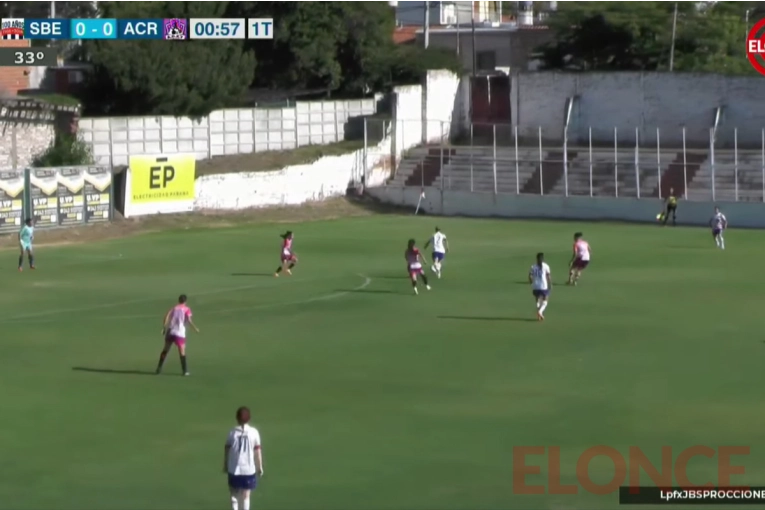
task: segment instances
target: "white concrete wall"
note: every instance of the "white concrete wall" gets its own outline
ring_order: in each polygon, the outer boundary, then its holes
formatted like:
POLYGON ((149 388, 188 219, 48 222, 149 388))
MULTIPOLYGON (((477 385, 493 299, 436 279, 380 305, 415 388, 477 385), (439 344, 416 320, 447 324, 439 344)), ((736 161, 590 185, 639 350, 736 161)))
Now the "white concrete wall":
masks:
POLYGON ((460 77, 449 71, 428 71, 426 76, 425 89, 425 135, 424 142, 429 143, 449 140, 454 115, 459 118, 464 108, 462 103, 463 97, 458 93, 462 91, 460 77))
MULTIPOLYGON (((441 192, 438 188, 426 188, 422 208, 428 214, 454 216, 493 217, 537 219, 604 221, 618 221, 648 223, 655 222, 656 215, 661 209, 661 202, 657 200, 645 200, 626 198, 604 198, 515 195, 450 191, 441 192)), ((707 226, 715 206, 719 204, 733 228, 765 228, 765 217, 762 203, 736 203, 682 202, 678 216, 678 224, 701 226, 707 226)), ((420 197, 420 189, 411 187, 380 187, 366 190, 372 195, 389 204, 415 208, 420 197)))
POLYGON ((237 209, 283 205, 296 205, 344 195, 350 186, 355 186, 363 182, 367 187, 383 185, 390 176, 391 160, 399 160, 405 151, 421 144, 429 129, 435 141, 440 140, 442 126, 448 136, 454 109, 464 115, 464 88, 460 86, 460 78, 449 72, 438 71, 429 73, 426 82, 427 92, 419 85, 394 88, 393 115, 395 120, 389 124, 385 137, 377 146, 369 147, 366 156, 363 149, 350 154, 322 158, 314 163, 294 166, 270 172, 259 172, 205 176, 197 178, 195 209, 237 209), (424 119, 440 119, 428 122, 424 119))
POLYGON ((620 143, 635 145, 635 127, 640 128, 640 143, 655 147, 658 127, 662 145, 676 147, 682 145, 682 127, 686 125, 686 136, 688 145, 707 147, 709 143, 709 130, 713 125, 715 108, 724 106, 724 117, 717 136, 717 147, 733 147, 733 129, 738 128, 739 146, 761 147, 762 130, 765 126, 765 104, 762 100, 763 82, 760 78, 688 73, 567 73, 543 72, 517 74, 512 77, 512 104, 513 124, 518 125, 522 136, 536 136, 538 126, 542 127, 543 137, 550 141, 562 141, 565 114, 564 107, 567 97, 577 96, 569 130, 569 142, 574 143, 587 143, 588 129, 592 126, 593 142, 613 144, 615 126, 618 130, 620 143))
POLYGON ((82 140, 91 145, 96 162, 100 164, 126 165, 130 155, 191 153, 202 159, 223 155, 279 150, 287 150, 306 145, 331 143, 344 140, 346 122, 352 117, 374 114, 376 110, 376 99, 300 102, 294 107, 268 109, 264 108, 230 109, 214 111, 207 117, 197 120, 184 117, 134 117, 84 118, 79 121, 79 132, 82 140))
POLYGON ((385 144, 390 151, 390 138, 386 138, 375 151, 376 156, 367 155, 366 167, 363 149, 345 155, 324 157, 313 163, 287 167, 277 171, 226 174, 205 176, 196 179, 196 195, 194 209, 232 210, 284 205, 296 205, 345 195, 349 187, 361 183, 364 178, 369 186, 381 186, 389 176, 388 167, 379 163, 385 152, 385 144))

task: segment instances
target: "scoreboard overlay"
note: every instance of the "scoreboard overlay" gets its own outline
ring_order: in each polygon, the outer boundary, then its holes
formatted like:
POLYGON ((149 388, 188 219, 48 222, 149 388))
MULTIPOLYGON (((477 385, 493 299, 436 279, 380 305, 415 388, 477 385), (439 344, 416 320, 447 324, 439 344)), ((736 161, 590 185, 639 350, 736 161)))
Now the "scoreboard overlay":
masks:
MULTIPOLYGON (((200 18, 190 19, 182 18, 128 19, 98 18, 66 19, 22 18, 2 18, 0 22, 0 33, 3 39, 28 40, 134 40, 139 39, 180 41, 214 39, 221 40, 274 39, 274 23, 272 18, 200 18)), ((0 65, 12 65, 1 62, 0 65)))

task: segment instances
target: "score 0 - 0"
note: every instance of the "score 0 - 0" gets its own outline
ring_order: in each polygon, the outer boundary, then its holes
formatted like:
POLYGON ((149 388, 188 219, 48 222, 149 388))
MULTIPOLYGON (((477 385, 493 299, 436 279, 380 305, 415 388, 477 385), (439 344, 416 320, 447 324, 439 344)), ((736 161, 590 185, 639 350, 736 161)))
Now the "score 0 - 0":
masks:
POLYGON ((247 39, 274 39, 274 26, 273 19, 265 19, 267 18, 260 19, 250 18, 248 20, 247 39))

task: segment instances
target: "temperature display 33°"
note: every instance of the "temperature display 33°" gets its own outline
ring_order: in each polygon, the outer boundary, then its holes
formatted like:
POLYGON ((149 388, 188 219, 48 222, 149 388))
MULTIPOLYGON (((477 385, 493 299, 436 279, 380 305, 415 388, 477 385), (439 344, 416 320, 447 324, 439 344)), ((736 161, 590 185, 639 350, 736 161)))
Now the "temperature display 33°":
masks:
POLYGON ((0 66, 20 66, 24 67, 43 66, 48 66, 52 67, 57 65, 57 50, 53 48, 38 47, 40 48, 0 48, 0 66))

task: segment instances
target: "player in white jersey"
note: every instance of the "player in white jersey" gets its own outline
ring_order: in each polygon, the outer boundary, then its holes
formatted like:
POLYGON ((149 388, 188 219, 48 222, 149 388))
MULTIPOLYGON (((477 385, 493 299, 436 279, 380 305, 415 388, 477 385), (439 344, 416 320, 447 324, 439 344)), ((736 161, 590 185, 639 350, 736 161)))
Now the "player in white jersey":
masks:
POLYGON ((591 251, 590 245, 583 239, 583 234, 580 232, 576 232, 574 236, 573 254, 570 266, 569 278, 567 283, 570 285, 575 285, 577 284, 582 272, 588 267, 590 261, 591 251))
POLYGON ((432 262, 433 260, 432 270, 436 273, 438 278, 441 278, 441 264, 449 250, 448 241, 446 235, 442 233, 439 227, 436 227, 434 235, 429 239, 425 245, 426 250, 432 243, 432 262))
POLYGON ((250 510, 250 492, 255 489, 257 484, 257 479, 264 474, 260 435, 257 429, 249 425, 251 416, 250 411, 247 407, 241 407, 237 410, 236 419, 238 424, 228 435, 225 445, 223 470, 228 476, 228 483, 231 499, 232 510, 250 510))
POLYGON ((712 229, 712 234, 715 240, 716 246, 721 249, 725 250, 725 243, 723 235, 724 232, 727 228, 728 224, 727 219, 724 214, 720 211, 719 207, 715 207, 715 213, 710 220, 710 225, 712 229))
POLYGON ((549 294, 552 288, 551 273, 549 265, 544 262, 544 253, 538 253, 536 257, 537 262, 531 268, 529 272, 528 278, 532 288, 532 292, 536 302, 537 314, 537 319, 544 322, 544 313, 547 307, 549 294))

